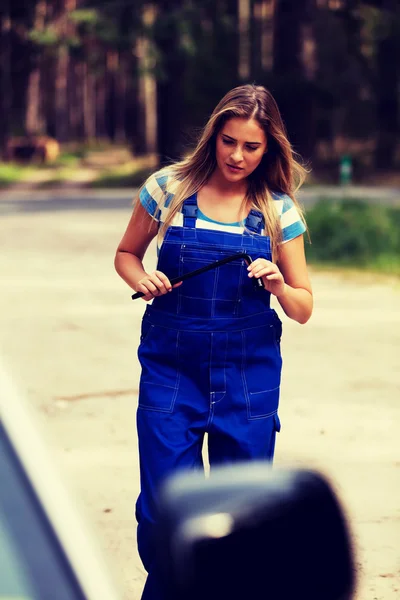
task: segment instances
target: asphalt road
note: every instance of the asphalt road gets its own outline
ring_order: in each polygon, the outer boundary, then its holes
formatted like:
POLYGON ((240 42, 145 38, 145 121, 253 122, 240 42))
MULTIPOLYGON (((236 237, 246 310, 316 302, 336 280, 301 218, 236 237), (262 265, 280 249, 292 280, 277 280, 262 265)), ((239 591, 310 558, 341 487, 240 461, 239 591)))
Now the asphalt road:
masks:
MULTIPOLYGON (((136 194, 137 189, 112 189, 96 190, 73 188, 66 189, 60 188, 56 190, 44 190, 38 191, 28 189, 20 191, 0 190, 0 215, 37 212, 78 211, 94 210, 98 211, 105 210, 124 210, 129 209, 136 194)), ((394 188, 351 186, 345 187, 331 186, 315 186, 308 188, 303 188, 297 196, 306 209, 312 206, 321 198, 334 199, 353 198, 376 204, 377 203, 389 206, 400 206, 400 188, 394 188)))

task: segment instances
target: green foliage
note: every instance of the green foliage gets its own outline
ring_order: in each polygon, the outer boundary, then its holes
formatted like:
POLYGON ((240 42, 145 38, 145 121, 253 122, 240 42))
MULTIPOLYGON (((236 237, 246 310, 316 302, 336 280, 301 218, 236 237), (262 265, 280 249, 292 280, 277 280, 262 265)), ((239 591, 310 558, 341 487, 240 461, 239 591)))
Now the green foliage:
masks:
POLYGON ((11 163, 0 163, 0 187, 7 187, 15 183, 22 181, 27 177, 33 172, 33 167, 28 167, 22 166, 11 163))
MULTIPOLYGON (((279 23, 278 10, 270 11, 261 18, 259 10, 268 3, 252 2, 248 24, 244 17, 238 22, 238 0, 174 0, 170 2, 163 0, 79 0, 77 10, 67 11, 68 3, 32 0, 10 2, 10 83, 14 100, 8 108, 8 92, 3 90, 5 121, 11 123, 10 131, 24 133, 25 101, 31 97, 28 78, 34 66, 43 70, 40 92, 43 130, 54 136, 56 113, 64 113, 66 140, 86 135, 77 120, 68 119, 64 109, 57 108, 58 98, 63 94, 53 84, 61 52, 68 53, 69 62, 67 78, 68 100, 82 114, 82 105, 85 100, 85 114, 98 114, 96 135, 114 138, 115 120, 119 103, 124 114, 125 137, 143 136, 142 77, 150 74, 162 90, 169 83, 178 85, 181 102, 179 127, 172 127, 157 139, 178 137, 188 146, 216 104, 227 90, 241 83, 238 67, 239 58, 245 55, 240 45, 247 42, 238 30, 250 29, 250 73, 245 79, 268 86, 278 100, 294 146, 308 158, 312 156, 314 168, 328 174, 342 147, 362 157, 362 168, 377 164, 374 141, 397 135, 393 123, 399 122, 395 95, 385 83, 395 80, 390 69, 385 69, 380 54, 384 39, 391 39, 391 64, 400 64, 400 13, 396 1, 354 0, 343 2, 309 2, 305 20, 288 17, 294 32, 303 40, 303 49, 293 50, 291 41, 298 38, 287 34, 275 39, 275 26, 279 23), (295 59, 276 71, 277 58, 282 50, 295 59), (97 97, 82 94, 83 79, 100 91, 97 97), (386 125, 382 115, 385 103, 392 114, 386 125)), ((394 149, 386 164, 393 170, 397 167, 394 149)), ((158 119, 158 130, 162 132, 164 120, 158 119)), ((172 115, 176 103, 170 102, 172 115)))
POLYGON ((60 166, 73 167, 78 167, 80 161, 85 155, 85 150, 79 150, 75 152, 62 152, 56 160, 51 166, 55 168, 60 166))
POLYGON ((41 31, 39 30, 33 30, 29 32, 28 36, 30 40, 39 45, 44 46, 52 46, 56 45, 59 41, 60 37, 58 33, 54 27, 50 26, 41 31))
POLYGON ((344 199, 340 201, 322 200, 307 212, 307 222, 310 230, 311 244, 307 250, 308 257, 311 261, 324 262, 331 264, 362 266, 360 267, 396 264, 398 269, 400 265, 400 209, 385 207, 378 204, 368 204, 352 199, 344 199))
POLYGON ((68 16, 70 20, 78 24, 95 25, 99 20, 99 15, 97 9, 79 9, 70 12, 68 16))

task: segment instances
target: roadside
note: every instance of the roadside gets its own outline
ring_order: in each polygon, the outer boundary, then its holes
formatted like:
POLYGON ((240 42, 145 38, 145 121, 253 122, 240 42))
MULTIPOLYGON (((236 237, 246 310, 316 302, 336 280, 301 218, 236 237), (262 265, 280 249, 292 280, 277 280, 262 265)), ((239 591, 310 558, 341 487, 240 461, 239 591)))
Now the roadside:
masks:
MULTIPOLYGON (((0 202, 21 203, 27 200, 32 201, 52 200, 61 198, 66 201, 69 199, 73 200, 79 197, 83 199, 91 198, 94 203, 108 197, 110 204, 114 200, 126 200, 127 203, 131 203, 137 192, 139 185, 131 187, 116 187, 92 188, 82 184, 82 180, 87 174, 84 170, 80 176, 64 185, 50 186, 43 189, 37 189, 32 183, 22 182, 8 188, 0 189, 0 202)), ((375 204, 400 207, 400 187, 373 187, 356 185, 340 186, 318 185, 314 186, 307 186, 301 189, 298 194, 299 201, 307 208, 312 207, 320 198, 331 199, 351 198, 375 204)), ((41 181, 42 173, 38 171, 37 178, 41 181)))
MULTIPOLYGON (((64 198, 73 197, 78 193, 85 197, 94 197, 98 193, 120 198, 132 198, 138 188, 155 168, 157 161, 157 155, 133 156, 129 147, 99 143, 85 146, 73 144, 63 146, 61 153, 53 162, 43 165, 19 165, 15 163, 0 163, 0 198, 7 198, 13 201, 23 199, 25 195, 33 199, 41 198, 42 194, 56 196, 61 194, 64 198)), ((378 173, 371 172, 362 184, 356 180, 350 185, 340 185, 324 184, 318 174, 312 170, 299 194, 299 198, 306 208, 311 206, 320 198, 338 199, 343 198, 356 198, 367 202, 380 203, 390 206, 400 206, 400 176, 398 172, 378 173)), ((339 183, 339 165, 337 177, 339 183)))
POLYGON ((54 191, 63 190, 73 190, 89 188, 95 189, 105 187, 130 187, 139 185, 149 172, 155 167, 156 159, 155 155, 147 155, 139 157, 133 157, 128 147, 108 146, 104 148, 72 146, 69 150, 67 146, 54 161, 43 164, 0 163, 0 190, 7 191, 11 193, 23 191, 41 191, 50 189, 54 191))
MULTIPOLYGON (((78 195, 62 203, 58 197, 22 201, 21 208, 4 213, 0 223, 0 261, 3 289, 0 299, 0 344, 4 357, 41 420, 52 452, 84 508, 114 573, 125 589, 124 600, 138 600, 145 577, 135 547, 136 525, 133 511, 139 480, 135 418, 139 367, 136 356, 140 322, 145 303, 130 301, 130 291, 113 270, 113 254, 128 220, 131 195, 118 200, 102 192, 92 203, 78 195)), ((284 318, 283 352, 285 364, 280 415, 283 426, 277 445, 276 466, 305 466, 321 469, 332 480, 350 517, 356 549, 360 584, 357 600, 397 600, 400 593, 400 554, 398 543, 400 536, 398 429, 400 387, 398 353, 400 341, 400 284, 368 275, 332 274, 311 269, 316 309, 310 323, 303 327, 284 318)), ((145 264, 154 266, 155 252, 153 246, 145 264)))

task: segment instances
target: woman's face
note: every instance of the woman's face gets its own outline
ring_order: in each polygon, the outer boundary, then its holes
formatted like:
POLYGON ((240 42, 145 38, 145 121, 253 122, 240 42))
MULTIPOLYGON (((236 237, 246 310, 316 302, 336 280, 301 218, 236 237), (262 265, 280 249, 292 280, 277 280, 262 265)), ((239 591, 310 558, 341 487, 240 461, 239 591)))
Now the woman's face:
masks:
POLYGON ((216 145, 216 157, 217 167, 224 178, 230 182, 238 182, 248 177, 257 167, 260 163, 264 154, 267 149, 267 140, 264 131, 255 119, 236 118, 235 117, 228 120, 221 129, 217 136, 216 145))

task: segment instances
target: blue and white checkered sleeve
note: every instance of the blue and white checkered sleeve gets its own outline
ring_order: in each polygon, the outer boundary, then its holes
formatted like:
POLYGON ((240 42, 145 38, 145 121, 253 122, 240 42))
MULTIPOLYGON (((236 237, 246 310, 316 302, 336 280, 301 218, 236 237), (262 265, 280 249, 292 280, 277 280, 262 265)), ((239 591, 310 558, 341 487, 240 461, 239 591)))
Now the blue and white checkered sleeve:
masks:
POLYGON ((162 181, 153 174, 149 177, 140 191, 139 198, 142 205, 152 218, 159 222, 161 214, 162 202, 164 199, 164 192, 162 188, 162 181))
POLYGON ((306 230, 305 224, 302 220, 293 200, 286 194, 280 197, 281 205, 280 217, 282 232, 282 243, 285 243, 303 234, 306 230))

